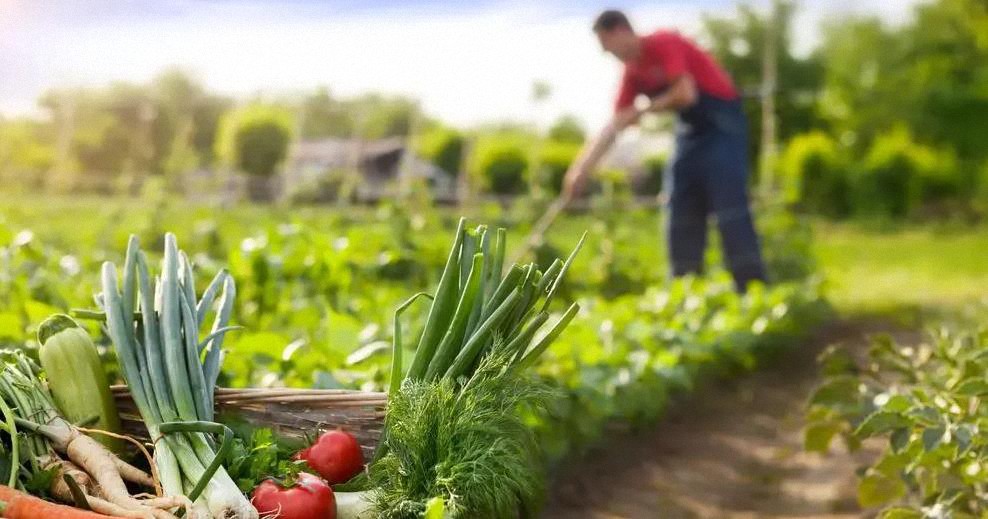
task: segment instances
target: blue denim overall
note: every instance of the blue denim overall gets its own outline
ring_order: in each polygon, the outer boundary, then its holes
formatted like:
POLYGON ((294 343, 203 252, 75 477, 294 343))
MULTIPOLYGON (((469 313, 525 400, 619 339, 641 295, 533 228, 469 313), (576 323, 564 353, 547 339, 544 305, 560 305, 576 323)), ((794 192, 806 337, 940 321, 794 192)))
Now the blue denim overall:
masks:
POLYGON ((694 105, 680 113, 676 133, 676 150, 666 169, 664 183, 668 188, 666 231, 672 276, 702 272, 707 238, 708 216, 713 213, 718 226, 728 268, 732 274, 738 290, 742 292, 750 280, 765 280, 766 276, 757 235, 753 223, 747 191, 748 172, 747 121, 739 100, 724 100, 700 93, 694 105))

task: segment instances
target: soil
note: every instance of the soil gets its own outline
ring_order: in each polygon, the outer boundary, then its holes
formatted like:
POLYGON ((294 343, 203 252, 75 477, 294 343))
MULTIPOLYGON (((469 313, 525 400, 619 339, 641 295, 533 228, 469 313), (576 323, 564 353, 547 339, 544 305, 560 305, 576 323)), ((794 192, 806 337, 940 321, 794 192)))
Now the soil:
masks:
POLYGON ((810 341, 780 356, 761 370, 731 382, 713 383, 679 404, 651 430, 613 434, 608 445, 562 467, 553 482, 543 518, 629 518, 687 519, 700 518, 853 518, 874 516, 875 511, 863 511, 857 506, 855 470, 874 456, 876 445, 851 454, 836 440, 828 455, 808 453, 802 449, 803 416, 807 399, 820 380, 815 358, 825 346, 841 341, 860 354, 866 351, 868 334, 887 331, 903 342, 917 342, 923 337, 920 333, 898 329, 885 323, 838 321, 821 329, 810 341))

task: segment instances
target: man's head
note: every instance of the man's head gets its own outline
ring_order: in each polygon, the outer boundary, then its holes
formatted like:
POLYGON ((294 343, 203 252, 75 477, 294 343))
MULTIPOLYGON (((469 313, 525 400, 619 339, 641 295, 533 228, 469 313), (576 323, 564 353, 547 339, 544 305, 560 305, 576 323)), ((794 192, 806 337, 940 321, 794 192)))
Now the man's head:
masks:
POLYGON ((603 49, 623 61, 631 61, 637 58, 640 51, 640 42, 625 14, 616 10, 608 10, 601 13, 594 22, 593 29, 599 40, 603 49))

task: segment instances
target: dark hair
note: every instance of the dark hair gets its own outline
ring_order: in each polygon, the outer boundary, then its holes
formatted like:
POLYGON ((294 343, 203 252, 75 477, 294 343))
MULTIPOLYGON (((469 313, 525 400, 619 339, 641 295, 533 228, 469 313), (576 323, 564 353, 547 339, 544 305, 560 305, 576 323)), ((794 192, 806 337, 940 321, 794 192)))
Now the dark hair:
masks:
POLYGON ((602 31, 610 31, 619 28, 631 29, 631 25, 628 19, 624 13, 618 10, 605 10, 597 17, 593 25, 593 29, 595 32, 602 31))

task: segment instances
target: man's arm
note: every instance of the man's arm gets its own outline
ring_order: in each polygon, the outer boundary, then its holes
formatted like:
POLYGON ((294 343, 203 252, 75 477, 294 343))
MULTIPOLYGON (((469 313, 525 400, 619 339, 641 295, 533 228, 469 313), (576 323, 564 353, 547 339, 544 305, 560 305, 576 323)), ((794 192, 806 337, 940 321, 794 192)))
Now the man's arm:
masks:
POLYGON ((603 128, 599 134, 585 145, 567 171, 564 179, 563 196, 569 201, 579 194, 590 172, 595 169, 597 165, 614 143, 618 134, 623 130, 637 121, 641 114, 641 110, 631 106, 616 113, 610 122, 603 128))
MULTIPOLYGON (((590 173, 614 143, 619 132, 636 123, 643 112, 631 106, 618 112, 609 124, 605 126, 598 136, 589 142, 581 151, 567 172, 564 180, 563 195, 569 201, 579 194, 590 173)), ((645 112, 678 111, 689 107, 696 103, 698 95, 694 80, 687 74, 682 74, 672 82, 667 90, 652 99, 645 112)))

